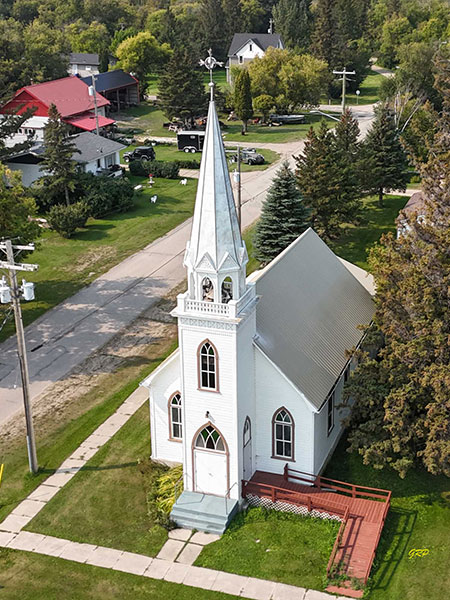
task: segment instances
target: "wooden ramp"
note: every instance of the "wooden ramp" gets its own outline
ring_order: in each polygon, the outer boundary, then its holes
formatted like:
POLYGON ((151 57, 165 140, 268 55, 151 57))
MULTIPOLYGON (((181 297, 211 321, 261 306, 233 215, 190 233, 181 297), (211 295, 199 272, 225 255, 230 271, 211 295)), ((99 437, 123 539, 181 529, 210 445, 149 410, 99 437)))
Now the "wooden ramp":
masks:
POLYGON ((359 486, 293 470, 286 465, 283 474, 274 474, 257 470, 250 480, 242 482, 242 495, 252 502, 274 508, 282 508, 281 504, 294 505, 299 513, 325 514, 337 517, 342 521, 328 564, 327 573, 331 579, 340 578, 341 584, 328 586, 327 591, 358 598, 363 595, 363 587, 367 582, 390 502, 391 491, 359 486))

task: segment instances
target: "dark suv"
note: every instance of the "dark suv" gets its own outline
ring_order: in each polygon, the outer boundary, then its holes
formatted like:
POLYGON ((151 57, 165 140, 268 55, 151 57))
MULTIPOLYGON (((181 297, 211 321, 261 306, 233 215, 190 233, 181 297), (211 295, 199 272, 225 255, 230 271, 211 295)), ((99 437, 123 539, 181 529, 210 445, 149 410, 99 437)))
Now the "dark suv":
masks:
POLYGON ((137 147, 132 151, 124 153, 123 158, 126 163, 130 162, 134 160, 145 160, 154 161, 156 156, 154 148, 151 146, 140 146, 142 147, 137 147))

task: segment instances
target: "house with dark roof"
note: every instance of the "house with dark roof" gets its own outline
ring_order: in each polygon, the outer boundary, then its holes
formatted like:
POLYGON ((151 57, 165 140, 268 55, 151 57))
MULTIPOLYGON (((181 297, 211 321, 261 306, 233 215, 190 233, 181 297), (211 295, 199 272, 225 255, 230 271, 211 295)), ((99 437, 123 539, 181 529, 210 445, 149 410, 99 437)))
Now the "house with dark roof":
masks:
POLYGON ((422 191, 417 191, 411 196, 399 215, 396 220, 397 230, 397 237, 407 234, 411 229, 411 221, 415 219, 419 222, 424 222, 427 206, 426 198, 422 191))
POLYGON ((100 63, 98 54, 82 53, 69 53, 69 66, 68 73, 71 75, 77 75, 81 77, 86 77, 91 75, 95 75, 99 73, 99 67, 100 63))
POLYGON ((284 49, 284 44, 280 34, 274 33, 235 33, 232 40, 228 53, 228 60, 226 65, 227 79, 229 84, 231 81, 231 67, 242 65, 252 60, 256 57, 262 57, 269 47, 284 49))
MULTIPOLYGON (((113 165, 117 165, 121 162, 119 154, 126 146, 113 140, 88 132, 84 132, 72 136, 71 139, 78 151, 73 154, 72 158, 79 165, 79 169, 84 172, 90 172, 96 174, 101 174, 104 169, 110 169, 113 165)), ((27 150, 9 158, 7 165, 12 170, 21 172, 23 185, 27 187, 45 174, 40 167, 44 150, 44 144, 40 143, 27 150)))
POLYGON ((26 121, 18 133, 7 140, 7 145, 11 145, 25 141, 30 133, 34 133, 35 142, 43 142, 44 127, 48 121, 48 112, 51 104, 55 105, 63 120, 73 127, 74 132, 96 130, 97 124, 95 113, 95 104, 97 105, 98 125, 100 129, 112 125, 115 121, 105 116, 105 108, 110 106, 109 101, 97 92, 94 97, 92 86, 87 85, 83 80, 75 76, 70 76, 56 80, 27 86, 20 89, 15 93, 14 97, 0 108, 0 116, 18 111, 19 115, 29 108, 34 109, 33 117, 26 121))
MULTIPOLYGON (((95 85, 96 91, 102 94, 110 103, 111 109, 120 112, 120 109, 139 104, 139 82, 134 76, 120 69, 116 69, 99 74, 95 76, 95 85)), ((92 79, 90 75, 81 79, 88 85, 91 84, 92 79)))

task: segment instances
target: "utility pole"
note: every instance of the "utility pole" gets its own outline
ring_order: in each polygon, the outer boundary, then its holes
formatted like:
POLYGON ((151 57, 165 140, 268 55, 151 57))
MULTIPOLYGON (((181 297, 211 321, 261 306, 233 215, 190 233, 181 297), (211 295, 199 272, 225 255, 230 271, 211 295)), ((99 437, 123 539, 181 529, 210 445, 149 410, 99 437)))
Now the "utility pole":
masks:
POLYGON ((94 103, 95 110, 96 128, 96 134, 100 136, 99 129, 98 108, 97 105, 96 91, 95 82, 95 78, 94 74, 91 74, 92 82, 92 92, 94 103))
POLYGON ((344 67, 343 71, 341 71, 333 70, 333 74, 338 75, 342 75, 342 112, 344 112, 345 108, 346 85, 347 81, 347 76, 350 75, 354 75, 357 73, 354 71, 347 71, 345 67, 344 67))
POLYGON ((17 338, 18 352, 21 375, 26 424, 28 454, 30 471, 35 474, 38 470, 38 466, 30 397, 28 369, 24 331, 20 301, 20 292, 17 280, 17 271, 34 271, 38 269, 38 265, 15 263, 13 250, 34 250, 34 245, 12 245, 11 240, 0 242, 0 249, 6 252, 7 261, 0 261, 0 268, 8 269, 11 288, 11 300, 13 305, 17 338))

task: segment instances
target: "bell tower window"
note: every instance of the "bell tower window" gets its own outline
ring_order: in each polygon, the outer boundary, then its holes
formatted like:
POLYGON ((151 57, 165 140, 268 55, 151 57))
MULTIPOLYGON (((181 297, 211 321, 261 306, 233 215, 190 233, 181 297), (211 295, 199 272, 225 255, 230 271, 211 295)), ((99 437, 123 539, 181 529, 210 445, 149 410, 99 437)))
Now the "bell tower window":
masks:
POLYGON ((233 299, 233 286, 232 281, 230 277, 228 277, 223 281, 222 286, 222 303, 223 303, 227 304, 229 301, 233 299))
POLYGON ((217 353, 213 345, 209 341, 205 341, 199 349, 198 357, 199 361, 199 389, 218 391, 218 374, 217 353))
POLYGON ((209 278, 205 277, 202 282, 202 300, 208 302, 213 302, 214 300, 214 288, 213 284, 209 278))

